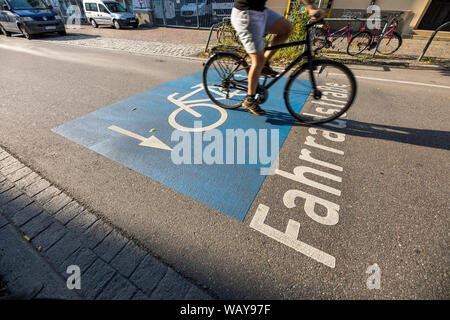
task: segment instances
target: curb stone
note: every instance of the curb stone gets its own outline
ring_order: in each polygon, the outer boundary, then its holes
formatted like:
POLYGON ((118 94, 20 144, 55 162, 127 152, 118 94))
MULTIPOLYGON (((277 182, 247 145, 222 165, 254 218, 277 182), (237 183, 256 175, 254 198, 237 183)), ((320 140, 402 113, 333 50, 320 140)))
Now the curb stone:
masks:
POLYGON ((4 281, 7 282, 8 288, 13 294, 26 295, 33 290, 37 290, 36 295, 28 298, 40 298, 63 299, 77 300, 81 298, 78 294, 67 289, 65 281, 62 276, 56 273, 53 269, 43 258, 36 249, 29 244, 20 233, 3 215, 3 211, 0 211, 0 272, 4 281))
POLYGON ((163 300, 212 300, 212 296, 193 282, 184 277, 140 247, 136 242, 105 222, 55 186, 38 175, 0 147, 0 272, 11 290, 27 290, 31 287, 42 286, 36 298, 78 299, 163 300), (66 272, 69 265, 79 266, 81 275, 81 290, 68 290, 65 282, 69 276, 66 272), (32 261, 26 265, 22 261, 32 261), (27 249, 18 249, 20 245, 27 249))

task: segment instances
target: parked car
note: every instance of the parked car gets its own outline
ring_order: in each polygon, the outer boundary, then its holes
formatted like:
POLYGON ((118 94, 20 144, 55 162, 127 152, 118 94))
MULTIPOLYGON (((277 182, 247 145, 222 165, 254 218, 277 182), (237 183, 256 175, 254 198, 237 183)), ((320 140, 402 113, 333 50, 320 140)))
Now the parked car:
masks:
POLYGON ((212 4, 212 10, 213 14, 212 15, 213 19, 212 23, 217 23, 222 22, 224 18, 230 18, 232 9, 234 5, 234 0, 215 0, 212 4))
POLYGON ((212 9, 211 0, 186 0, 184 4, 181 9, 181 14, 184 20, 184 24, 187 26, 197 26, 197 15, 198 17, 200 26, 211 26, 211 21, 212 9))
POLYGON ((96 28, 100 25, 104 25, 113 26, 117 29, 124 27, 130 27, 137 28, 139 24, 138 18, 134 14, 127 12, 126 8, 120 3, 116 1, 90 0, 83 0, 83 4, 87 19, 94 28, 96 28))
POLYGON ((28 39, 32 39, 35 35, 52 32, 56 32, 60 35, 66 35, 65 27, 61 17, 52 10, 52 6, 48 6, 41 0, 25 1, 27 0, 0 0, 0 32, 9 37, 13 33, 21 33, 28 39))

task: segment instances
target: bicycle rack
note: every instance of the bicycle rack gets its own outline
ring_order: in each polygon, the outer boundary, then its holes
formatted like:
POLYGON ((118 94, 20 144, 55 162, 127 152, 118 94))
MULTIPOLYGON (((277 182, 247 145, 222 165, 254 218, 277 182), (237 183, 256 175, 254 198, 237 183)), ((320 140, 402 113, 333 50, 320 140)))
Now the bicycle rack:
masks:
POLYGON ((205 49, 205 53, 207 52, 209 45, 212 33, 213 33, 214 29, 217 30, 220 24, 220 23, 216 24, 213 24, 210 29, 210 31, 207 42, 205 49))
POLYGON ((213 31, 216 30, 216 31, 218 30, 220 26, 224 25, 226 22, 230 22, 232 20, 228 17, 224 17, 221 22, 214 24, 211 26, 207 42, 205 49, 205 53, 207 52, 211 38, 213 31))
POLYGON ((447 26, 450 25, 450 21, 447 21, 447 22, 438 27, 434 32, 428 41, 421 55, 418 59, 419 63, 422 60, 426 52, 431 44, 431 43, 438 32, 447 26))

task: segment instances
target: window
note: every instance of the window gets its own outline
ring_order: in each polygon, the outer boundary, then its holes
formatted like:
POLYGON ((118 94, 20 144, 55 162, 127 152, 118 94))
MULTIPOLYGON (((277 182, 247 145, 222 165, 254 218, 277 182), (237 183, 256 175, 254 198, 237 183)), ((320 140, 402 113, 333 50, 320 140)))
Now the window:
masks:
POLYGON ((23 10, 42 9, 47 9, 47 7, 43 1, 41 0, 9 0, 9 3, 12 8, 12 9, 19 10, 23 10))
POLYGON ((116 13, 120 13, 127 12, 123 5, 121 3, 115 2, 104 2, 107 7, 111 12, 116 13))
POLYGON ((105 7, 101 4, 99 4, 99 11, 105 13, 109 13, 105 7))
POLYGON ((85 7, 86 11, 91 11, 98 12, 97 4, 95 3, 85 3, 85 7))

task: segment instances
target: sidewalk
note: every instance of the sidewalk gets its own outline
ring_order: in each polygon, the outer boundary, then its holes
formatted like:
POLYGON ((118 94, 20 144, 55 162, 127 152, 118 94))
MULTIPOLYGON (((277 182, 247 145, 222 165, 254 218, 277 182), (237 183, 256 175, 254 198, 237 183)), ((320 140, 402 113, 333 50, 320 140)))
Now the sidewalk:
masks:
POLYGON ((205 290, 184 277, 171 268, 155 258, 144 248, 90 211, 46 180, 21 163, 0 147, 0 274, 13 294, 35 290, 34 298, 68 299, 145 300, 207 300, 212 298, 205 290), (81 272, 81 290, 67 290, 66 280, 71 274, 66 273, 67 267, 72 265, 80 266, 81 272))
POLYGON ((80 29, 75 29, 67 28, 68 35, 76 35, 76 34, 93 37, 100 37, 114 39, 119 39, 139 41, 154 42, 186 45, 184 44, 205 46, 209 35, 209 30, 205 30, 182 28, 156 27, 140 27, 137 29, 122 29, 118 30, 112 27, 105 27, 93 28, 92 26, 82 25, 80 29))
POLYGON ((117 30, 109 27, 104 27, 94 28, 90 26, 81 26, 81 29, 75 29, 67 28, 67 36, 62 37, 53 35, 44 35, 32 41, 44 41, 56 44, 71 46, 77 46, 115 50, 133 54, 155 55, 162 56, 185 57, 195 57, 204 51, 210 31, 193 29, 165 28, 160 27, 117 30))
MULTIPOLYGON (((57 44, 99 48, 122 51, 133 54, 185 57, 195 57, 204 58, 208 56, 204 53, 210 30, 203 30, 159 27, 117 30, 109 27, 94 28, 90 26, 81 26, 81 29, 67 29, 68 35, 64 37, 44 36, 35 41, 47 41, 57 44)), ((340 60, 345 63, 356 64, 365 64, 408 67, 417 68, 450 68, 450 41, 433 41, 421 63, 417 61, 428 40, 404 39, 402 46, 395 54, 387 56, 376 55, 372 58, 373 50, 353 58, 346 54, 346 40, 341 43, 335 42, 336 47, 323 51, 324 55, 332 59, 340 60)), ((210 49, 217 42, 215 32, 211 38, 210 49)))
POLYGON ((353 57, 347 54, 347 42, 338 40, 334 44, 334 48, 326 49, 322 50, 323 55, 329 58, 351 64, 369 64, 376 65, 395 66, 415 68, 450 68, 450 41, 433 41, 427 51, 423 59, 419 63, 418 59, 422 53, 428 41, 429 40, 403 39, 402 46, 393 55, 382 55, 378 53, 373 57, 374 50, 366 51, 359 55, 353 57))

